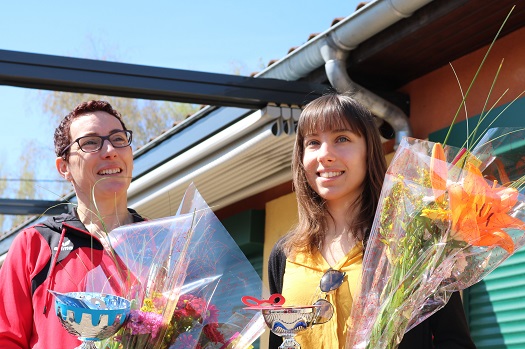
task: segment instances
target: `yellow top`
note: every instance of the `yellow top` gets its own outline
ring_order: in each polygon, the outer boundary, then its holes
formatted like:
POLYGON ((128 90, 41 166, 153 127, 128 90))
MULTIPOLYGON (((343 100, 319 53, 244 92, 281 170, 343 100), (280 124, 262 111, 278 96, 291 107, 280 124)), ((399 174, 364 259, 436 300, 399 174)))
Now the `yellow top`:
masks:
POLYGON ((319 286, 320 279, 330 266, 318 250, 312 255, 301 253, 297 254, 292 260, 287 259, 282 293, 286 301, 285 305, 300 305, 313 304, 318 298, 325 298, 334 305, 334 314, 331 320, 323 324, 315 325, 309 329, 296 335, 296 339, 301 345, 301 349, 328 349, 345 348, 346 336, 349 325, 348 321, 350 316, 354 296, 358 294, 361 277, 363 250, 363 244, 358 244, 331 269, 346 272, 343 284, 336 290, 331 292, 327 295, 321 292, 319 286))

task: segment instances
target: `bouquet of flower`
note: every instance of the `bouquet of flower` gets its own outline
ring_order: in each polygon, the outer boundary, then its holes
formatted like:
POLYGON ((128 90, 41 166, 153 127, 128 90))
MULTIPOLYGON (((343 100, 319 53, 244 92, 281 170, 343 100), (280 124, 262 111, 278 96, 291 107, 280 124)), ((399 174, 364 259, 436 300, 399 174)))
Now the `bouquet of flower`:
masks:
POLYGON ((127 325, 115 339, 116 343, 121 343, 124 348, 144 348, 154 343, 156 338, 164 338, 158 347, 167 348, 176 342, 178 347, 183 348, 202 347, 198 341, 201 330, 205 337, 201 338, 201 342, 224 345, 226 341, 224 335, 218 331, 218 310, 213 304, 207 304, 204 299, 188 294, 184 294, 179 297, 175 310, 169 323, 164 323, 162 314, 168 301, 162 294, 158 294, 144 300, 144 304, 140 309, 132 310, 127 325), (197 334, 197 338, 192 337, 197 334))
POLYGON ((523 183, 523 169, 517 166, 516 156, 520 157, 522 153, 518 147, 525 138, 525 129, 489 129, 472 151, 409 138, 401 143, 388 169, 363 262, 363 282, 360 296, 354 303, 351 318, 352 323, 347 338, 347 348, 396 348, 407 331, 447 304, 451 292, 464 289, 478 282, 518 249, 525 245, 525 199, 519 190, 523 183))
MULTIPOLYGON (((475 134, 492 109, 482 111, 477 125, 467 137, 463 149, 411 138, 404 139, 399 146, 388 168, 363 261, 363 279, 359 297, 354 300, 346 344, 347 348, 368 348, 372 349, 397 348, 405 333, 445 306, 453 292, 462 290, 480 281, 525 244, 525 198, 520 192, 525 182, 525 168, 521 165, 525 135, 525 129, 499 128, 486 129, 477 140, 475 134)), ((504 21, 488 50, 465 94, 453 120, 453 125, 483 65, 503 27, 513 11, 513 7, 504 21)), ((499 74, 499 69, 493 81, 493 87, 499 74)), ((498 115, 489 124, 489 128, 496 119, 498 115)))
POLYGON ((261 315, 244 310, 241 297, 246 294, 262 294, 262 284, 261 279, 243 253, 202 198, 194 186, 190 185, 176 215, 172 217, 119 227, 111 232, 106 243, 108 263, 103 263, 88 274, 85 290, 117 294, 131 301, 131 312, 127 322, 114 337, 101 343, 101 347, 134 349, 153 348, 249 348, 265 329, 264 321, 261 315))

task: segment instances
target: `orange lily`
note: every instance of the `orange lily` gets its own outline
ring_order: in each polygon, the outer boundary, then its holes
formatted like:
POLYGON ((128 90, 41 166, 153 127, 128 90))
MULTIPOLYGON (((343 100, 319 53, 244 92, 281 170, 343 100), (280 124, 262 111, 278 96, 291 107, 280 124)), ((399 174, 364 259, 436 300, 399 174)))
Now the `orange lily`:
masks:
POLYGON ((435 143, 432 150, 430 165, 430 174, 431 184, 434 192, 435 200, 438 204, 444 204, 446 186, 447 172, 447 165, 444 150, 440 143, 435 143))
POLYGON ((432 187, 436 196, 436 203, 442 203, 444 199, 444 190, 448 188, 449 209, 425 209, 422 215, 432 218, 450 219, 452 224, 452 231, 469 244, 477 246, 489 246, 496 245, 501 247, 510 253, 514 253, 514 243, 511 237, 502 229, 511 228, 525 229, 525 224, 520 220, 509 215, 508 212, 517 204, 518 192, 515 188, 505 187, 496 187, 497 182, 495 180, 492 186, 487 183, 478 167, 467 161, 464 169, 466 173, 463 183, 452 183, 447 187, 445 180, 446 176, 446 164, 444 160, 444 153, 441 144, 437 143, 433 147, 430 172, 432 187))

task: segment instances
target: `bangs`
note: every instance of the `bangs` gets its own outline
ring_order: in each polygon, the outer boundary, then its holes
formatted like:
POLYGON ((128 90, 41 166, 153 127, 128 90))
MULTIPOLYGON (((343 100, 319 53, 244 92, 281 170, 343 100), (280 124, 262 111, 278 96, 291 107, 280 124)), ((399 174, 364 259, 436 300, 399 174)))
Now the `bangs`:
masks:
POLYGON ((359 123, 359 118, 354 116, 350 117, 342 110, 338 110, 335 108, 327 108, 316 110, 313 108, 308 110, 305 109, 298 125, 298 132, 299 136, 304 138, 305 136, 322 132, 337 130, 349 130, 361 136, 362 134, 359 123))

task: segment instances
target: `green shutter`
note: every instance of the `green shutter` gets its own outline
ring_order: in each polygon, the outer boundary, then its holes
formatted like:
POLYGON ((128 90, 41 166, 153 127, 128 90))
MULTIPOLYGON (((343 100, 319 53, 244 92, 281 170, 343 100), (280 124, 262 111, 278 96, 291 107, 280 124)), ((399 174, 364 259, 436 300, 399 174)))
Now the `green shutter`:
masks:
MULTIPOLYGON (((481 122, 476 133, 476 139, 478 138, 480 133, 490 127, 525 127, 525 97, 517 100, 506 109, 506 105, 501 106, 492 110, 489 114, 485 116, 483 122, 481 122)), ((454 124, 447 141, 447 145, 452 145, 458 147, 462 147, 467 135, 468 134, 472 133, 479 119, 479 115, 469 118, 468 125, 463 116, 459 115, 457 120, 464 120, 454 124)), ((449 126, 445 128, 429 134, 429 140, 435 142, 443 142, 449 130, 449 126)))
MULTIPOLYGON (((525 250, 519 250, 484 279, 463 292, 463 299, 472 337, 478 349, 525 349, 525 250)), ((513 103, 491 126, 525 127, 525 97, 513 103)), ((454 126, 447 144, 461 147, 468 131, 466 121, 461 121, 454 126)), ((487 118, 481 125, 479 129, 483 131, 489 126, 489 122, 506 107, 501 106, 491 112, 487 118)), ((429 136, 429 140, 442 143, 449 129, 447 128, 433 133, 429 136)), ((469 130, 474 129, 479 116, 469 119, 469 130)), ((518 149, 520 145, 516 144, 514 148, 518 149)))
POLYGON ((520 250, 503 263, 483 280, 466 290, 465 304, 472 336, 478 349, 525 349, 525 251, 520 250))
POLYGON ((222 220, 221 222, 236 242, 259 275, 262 279, 263 252, 264 240, 265 210, 247 210, 222 220))
MULTIPOLYGON (((262 279, 263 269, 263 248, 264 238, 265 216, 265 210, 247 210, 222 220, 221 222, 236 242, 259 275, 262 279)), ((258 339, 252 344, 254 349, 260 349, 260 339, 258 339)))

